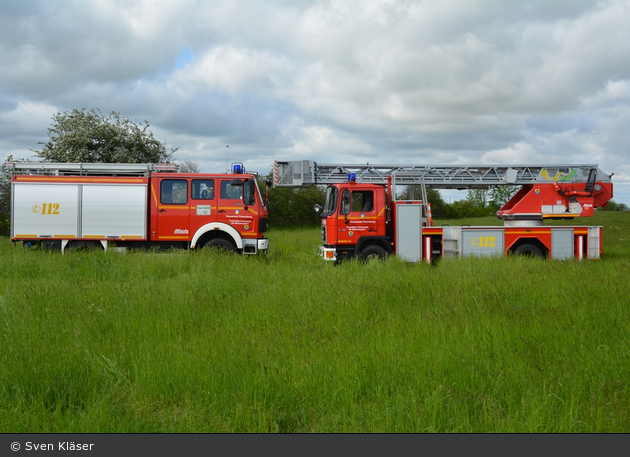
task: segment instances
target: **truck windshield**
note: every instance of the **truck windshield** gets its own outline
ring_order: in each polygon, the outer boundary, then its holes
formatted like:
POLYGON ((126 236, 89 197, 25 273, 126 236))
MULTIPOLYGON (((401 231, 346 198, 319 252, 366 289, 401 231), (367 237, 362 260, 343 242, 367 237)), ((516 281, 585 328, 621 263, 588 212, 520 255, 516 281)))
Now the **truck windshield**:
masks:
POLYGON ((328 186, 326 193, 326 198, 324 207, 322 212, 321 217, 326 217, 331 215, 335 212, 337 203, 338 189, 333 186, 328 186))

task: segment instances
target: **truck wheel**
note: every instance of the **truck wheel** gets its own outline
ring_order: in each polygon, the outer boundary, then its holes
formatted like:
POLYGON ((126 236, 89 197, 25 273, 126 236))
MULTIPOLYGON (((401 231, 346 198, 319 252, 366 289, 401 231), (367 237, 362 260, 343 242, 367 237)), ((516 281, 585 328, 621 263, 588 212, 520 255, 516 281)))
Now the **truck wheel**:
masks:
POLYGON ((540 249, 536 246, 532 244, 522 244, 512 251, 516 255, 521 255, 526 256, 543 258, 543 255, 540 249))
POLYGON ((384 248, 378 245, 369 245, 360 251, 360 256, 361 261, 366 262, 372 259, 384 260, 387 254, 384 248))
POLYGON ((212 248, 218 251, 229 252, 233 252, 234 248, 233 244, 229 241, 223 238, 215 238, 206 242, 203 246, 205 248, 212 248))

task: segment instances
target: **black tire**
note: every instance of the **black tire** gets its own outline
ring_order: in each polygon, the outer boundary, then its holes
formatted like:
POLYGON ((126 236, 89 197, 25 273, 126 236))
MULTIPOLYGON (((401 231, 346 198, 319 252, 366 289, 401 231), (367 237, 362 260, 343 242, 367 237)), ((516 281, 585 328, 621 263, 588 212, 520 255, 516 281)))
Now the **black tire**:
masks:
POLYGON ((525 256, 542 258, 544 257, 542 251, 536 246, 532 244, 522 244, 513 250, 514 255, 520 255, 525 256))
POLYGON ((360 250, 359 256, 361 261, 366 262, 372 259, 385 260, 387 253, 385 249, 378 245, 370 245, 360 250))
POLYGON ((203 248, 210 248, 214 249, 218 251, 227 252, 234 252, 235 248, 233 244, 229 241, 223 238, 215 238, 206 242, 203 246, 203 248))

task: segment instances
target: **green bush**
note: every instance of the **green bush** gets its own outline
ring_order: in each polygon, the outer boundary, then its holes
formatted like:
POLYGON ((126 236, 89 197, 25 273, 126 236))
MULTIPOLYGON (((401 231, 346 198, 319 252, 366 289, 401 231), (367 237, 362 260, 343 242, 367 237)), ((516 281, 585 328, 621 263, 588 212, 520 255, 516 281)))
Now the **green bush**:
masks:
POLYGON ((610 200, 607 206, 598 208, 597 210, 602 211, 630 211, 630 209, 626 204, 622 203, 618 203, 613 200, 610 200))
POLYGON ((270 227, 288 227, 309 226, 320 225, 320 220, 319 216, 314 210, 314 204, 323 205, 325 200, 325 190, 317 186, 305 188, 273 188, 269 190, 269 223, 270 227))

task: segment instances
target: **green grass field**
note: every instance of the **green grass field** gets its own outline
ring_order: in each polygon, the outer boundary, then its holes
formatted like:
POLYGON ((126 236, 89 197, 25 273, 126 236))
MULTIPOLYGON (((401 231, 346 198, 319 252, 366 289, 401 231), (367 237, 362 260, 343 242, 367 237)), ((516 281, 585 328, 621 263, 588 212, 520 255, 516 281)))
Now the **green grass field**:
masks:
MULTIPOLYGON (((630 425, 630 212, 605 212, 580 223, 604 226, 604 257, 598 261, 548 261, 526 258, 467 258, 440 262, 437 266, 405 263, 395 258, 363 265, 351 261, 337 267, 316 257, 320 229, 271 230, 269 255, 250 257, 201 252, 144 253, 78 252, 69 254, 27 249, 0 238, 0 432, 628 432, 630 425)), ((493 218, 465 222, 470 224, 493 224, 493 218)))

